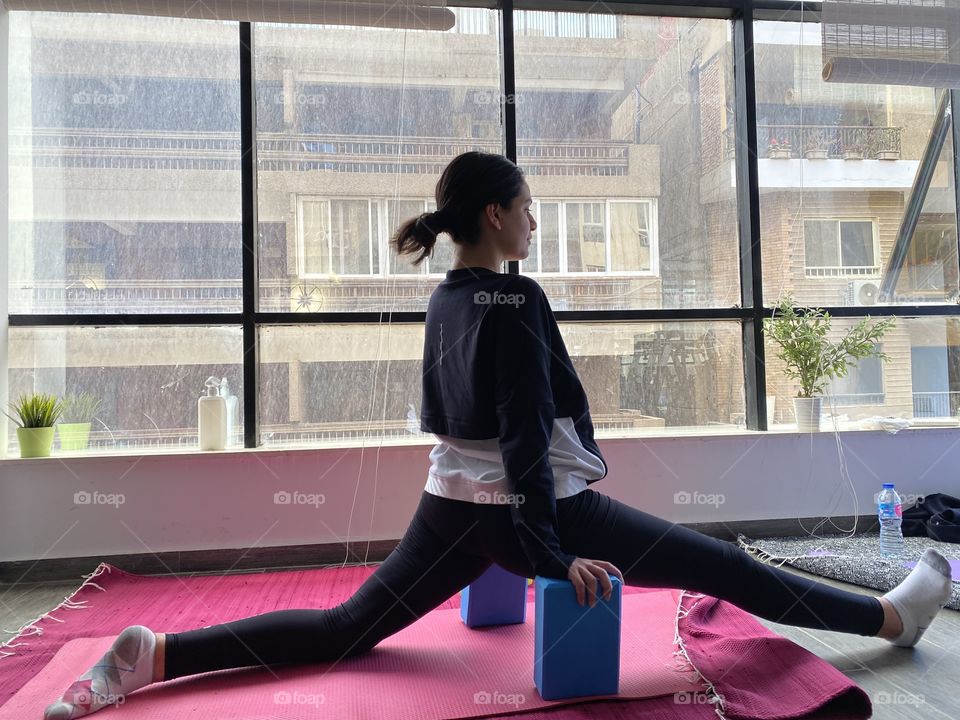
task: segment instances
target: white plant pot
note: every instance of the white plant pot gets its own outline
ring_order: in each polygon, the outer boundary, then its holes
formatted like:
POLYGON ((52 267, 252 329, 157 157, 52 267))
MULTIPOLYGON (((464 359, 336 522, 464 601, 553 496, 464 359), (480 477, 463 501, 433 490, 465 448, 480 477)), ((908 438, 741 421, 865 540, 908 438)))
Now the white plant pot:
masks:
POLYGON ((822 398, 821 396, 810 398, 794 398, 795 415, 797 420, 798 428, 799 432, 818 432, 820 429, 820 422, 822 398))

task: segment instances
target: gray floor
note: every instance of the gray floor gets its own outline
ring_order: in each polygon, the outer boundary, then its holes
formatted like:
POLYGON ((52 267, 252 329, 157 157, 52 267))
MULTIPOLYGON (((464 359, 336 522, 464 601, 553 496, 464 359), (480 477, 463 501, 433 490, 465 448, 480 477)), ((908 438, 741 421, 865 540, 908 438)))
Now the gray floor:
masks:
MULTIPOLYGON (((960 679, 960 612, 944 609, 916 648, 909 650, 895 647, 883 640, 839 633, 807 630, 760 620, 763 625, 790 639, 838 668, 865 690, 874 703, 874 718, 881 720, 960 720, 960 698, 956 692, 960 679)), ((58 604, 81 583, 77 582, 22 585, 0 585, 0 643, 8 640, 17 628, 58 604)), ((875 591, 824 578, 815 579, 862 594, 879 595, 875 591)), ((810 577, 814 576, 784 565, 789 571, 810 577)))

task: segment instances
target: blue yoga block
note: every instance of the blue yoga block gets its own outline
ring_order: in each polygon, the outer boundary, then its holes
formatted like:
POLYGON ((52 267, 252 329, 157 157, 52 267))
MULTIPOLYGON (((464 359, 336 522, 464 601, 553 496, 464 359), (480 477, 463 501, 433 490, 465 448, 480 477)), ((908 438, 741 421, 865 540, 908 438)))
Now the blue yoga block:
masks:
POLYGON ((545 701, 576 697, 617 694, 619 689, 621 602, 621 581, 610 575, 613 586, 610 601, 605 601, 601 595, 593 608, 589 607, 589 594, 586 605, 580 606, 577 602, 573 584, 569 581, 538 576, 535 580, 535 650, 534 681, 540 695, 545 701))
POLYGON ((524 623, 526 619, 527 578, 518 576, 494 564, 480 577, 461 591, 461 617, 466 626, 473 627, 524 623))

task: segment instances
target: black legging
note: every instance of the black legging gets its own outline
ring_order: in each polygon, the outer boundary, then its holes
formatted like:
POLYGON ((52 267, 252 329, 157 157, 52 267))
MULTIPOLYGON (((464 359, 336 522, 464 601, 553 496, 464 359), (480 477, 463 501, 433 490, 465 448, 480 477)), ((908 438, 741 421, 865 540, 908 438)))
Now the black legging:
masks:
MULTIPOLYGON (((534 576, 512 526, 508 506, 477 504, 438 497, 424 492, 415 515, 401 542, 349 600, 331 609, 296 609, 275 611, 202 629, 166 635, 165 680, 215 670, 247 666, 329 661, 364 652, 429 612, 484 573, 493 562, 520 576, 534 576)), ((779 623, 874 636, 883 624, 883 608, 875 597, 844 591, 759 562, 734 545, 645 513, 589 489, 557 501, 561 547, 579 557, 609 561, 622 571, 626 585, 685 589, 721 598, 757 616, 779 623)))

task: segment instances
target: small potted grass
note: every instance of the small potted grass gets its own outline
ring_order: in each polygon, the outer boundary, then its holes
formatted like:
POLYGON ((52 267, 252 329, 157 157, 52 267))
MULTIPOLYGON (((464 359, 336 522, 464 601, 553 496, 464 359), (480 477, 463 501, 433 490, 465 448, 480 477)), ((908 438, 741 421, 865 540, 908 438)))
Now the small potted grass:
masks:
POLYGON ((61 419, 57 426, 61 450, 85 450, 88 446, 91 423, 100 405, 100 400, 90 393, 82 392, 80 393, 67 395, 64 399, 61 419))
POLYGON ((54 395, 39 393, 26 395, 21 395, 16 403, 11 402, 10 407, 16 413, 17 417, 8 413, 4 413, 17 424, 17 435, 21 458, 42 457, 50 457, 54 434, 54 426, 62 414, 62 402, 54 395))

